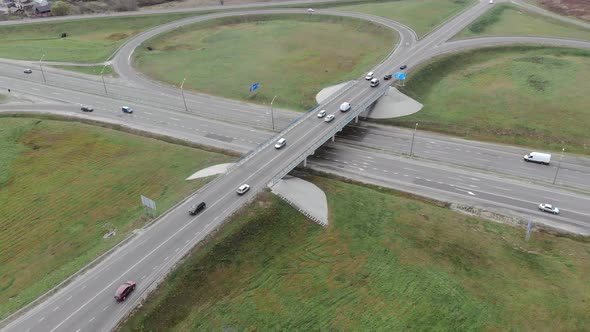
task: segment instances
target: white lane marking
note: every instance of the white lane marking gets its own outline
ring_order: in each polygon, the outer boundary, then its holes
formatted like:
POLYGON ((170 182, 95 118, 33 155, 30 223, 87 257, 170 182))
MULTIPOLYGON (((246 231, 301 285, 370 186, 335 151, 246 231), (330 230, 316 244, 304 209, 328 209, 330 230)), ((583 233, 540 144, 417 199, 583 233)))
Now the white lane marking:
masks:
POLYGON ((29 332, 30 330, 30 328, 29 328, 24 332, 29 332))
POLYGON ((157 269, 159 267, 157 265, 153 267, 153 270, 157 269))
POLYGON ((407 177, 410 175, 405 174, 402 176, 407 177))
POLYGON ((175 118, 169 118, 172 120, 177 121, 181 121, 179 119, 175 118))
POLYGON ((95 318, 96 317, 92 317, 89 321, 90 322, 92 322, 95 318))
POLYGON ((31 88, 31 89, 36 91, 40 91, 40 89, 36 88, 31 88))
POLYGON ((140 279, 141 280, 143 280, 146 276, 147 275, 143 275, 140 279))
POLYGON ((178 252, 180 248, 176 248, 175 251, 176 252, 178 252))
POLYGON ((164 259, 164 261, 167 261, 169 258, 169 256, 166 256, 164 259))
POLYGON ((475 178, 470 178, 471 180, 476 181, 481 181, 479 179, 475 178))
POLYGON ((72 297, 73 296, 69 296, 66 300, 67 301, 69 301, 72 297))
POLYGON ((390 173, 386 170, 383 170, 384 173, 390 173))
POLYGON ((84 285, 81 289, 82 290, 84 290, 87 286, 88 285, 84 285))
POLYGON ((489 162, 489 159, 474 157, 473 159, 480 161, 487 162, 489 162))
POLYGON ((405 170, 412 171, 417 171, 415 169, 409 168, 404 168, 406 167, 402 168, 405 170))
POLYGON ((42 322, 45 318, 45 316, 43 316, 40 320, 39 318, 39 322, 42 322))
POLYGON ((191 240, 187 240, 186 239, 185 244, 189 244, 187 243, 191 240))
POLYGON ((76 330, 76 332, 80 332, 82 330, 80 328, 76 330))
POLYGON ((507 191, 513 191, 511 190, 506 188, 494 186, 491 186, 494 188, 507 191))
POLYGON ((152 113, 144 111, 143 113, 150 115, 154 115, 152 113))
POLYGON ((58 306, 54 308, 53 311, 54 312, 58 310, 59 308, 59 306, 58 306))
POLYGON ((474 185, 470 185, 472 184, 468 185, 473 188, 480 188, 478 186, 474 185))
POLYGON ((107 310, 109 306, 107 306, 103 308, 103 311, 106 311, 107 310))

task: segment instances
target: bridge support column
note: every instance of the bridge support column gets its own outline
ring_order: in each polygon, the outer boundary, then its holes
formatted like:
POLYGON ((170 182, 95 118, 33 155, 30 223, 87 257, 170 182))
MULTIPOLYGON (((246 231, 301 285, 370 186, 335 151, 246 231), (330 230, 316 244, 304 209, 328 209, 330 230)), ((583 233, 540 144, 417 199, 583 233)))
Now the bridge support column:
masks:
POLYGON ((355 119, 355 123, 358 123, 359 116, 356 116, 355 119))
POLYGON ((335 135, 333 135, 331 139, 332 142, 336 141, 335 140, 335 135))
POLYGON ((306 168, 307 168, 307 157, 306 157, 303 162, 303 167, 306 168))

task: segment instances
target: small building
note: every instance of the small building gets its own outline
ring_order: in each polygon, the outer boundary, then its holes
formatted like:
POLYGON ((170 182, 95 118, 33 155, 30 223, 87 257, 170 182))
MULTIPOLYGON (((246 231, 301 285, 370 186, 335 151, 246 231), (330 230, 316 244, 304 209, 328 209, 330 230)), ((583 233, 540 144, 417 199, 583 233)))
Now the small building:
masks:
POLYGON ((39 5, 35 7, 35 12, 36 16, 50 16, 51 14, 51 5, 39 5))

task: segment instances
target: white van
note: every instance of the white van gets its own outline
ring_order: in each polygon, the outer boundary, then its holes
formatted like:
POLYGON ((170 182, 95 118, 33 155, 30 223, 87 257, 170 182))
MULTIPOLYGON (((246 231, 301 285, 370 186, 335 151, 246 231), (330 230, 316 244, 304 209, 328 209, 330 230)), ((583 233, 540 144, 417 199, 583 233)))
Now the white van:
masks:
POLYGON ((351 108, 351 104, 347 102, 345 102, 340 105, 340 111, 342 112, 346 112, 350 110, 351 108))
POLYGON ((542 153, 536 152, 532 152, 524 156, 524 160, 527 162, 534 162, 546 165, 549 165, 551 157, 551 154, 542 153))

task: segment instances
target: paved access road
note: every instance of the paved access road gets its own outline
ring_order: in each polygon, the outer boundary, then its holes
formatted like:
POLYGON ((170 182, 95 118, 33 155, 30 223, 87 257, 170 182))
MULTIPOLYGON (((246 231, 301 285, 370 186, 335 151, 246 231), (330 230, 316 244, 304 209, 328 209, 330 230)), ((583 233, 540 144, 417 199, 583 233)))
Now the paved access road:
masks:
MULTIPOLYGON (((288 139, 287 147, 278 151, 269 146, 260 150, 228 174, 221 177, 180 205, 115 253, 43 303, 12 323, 6 330, 25 331, 97 331, 109 330, 138 302, 190 247, 253 197, 256 191, 261 190, 278 170, 287 166, 295 156, 303 152, 313 140, 329 132, 331 126, 342 125, 343 116, 337 111, 338 106, 344 99, 358 106, 373 90, 363 80, 346 90, 341 97, 321 106, 337 114, 336 120, 329 125, 310 114, 284 136, 288 139), (117 304, 112 297, 114 290, 119 284, 128 279, 138 281, 138 288, 125 304, 117 304), (197 217, 190 217, 186 212, 189 204, 206 200, 208 208, 197 217), (237 196, 234 188, 246 182, 252 185, 252 191, 243 196, 237 196)), ((372 167, 362 166, 363 170, 371 169, 374 179, 381 172, 381 181, 397 181, 408 186, 418 186, 433 191, 463 195, 467 199, 477 199, 494 204, 511 204, 518 207, 526 207, 533 196, 523 196, 516 203, 510 194, 499 195, 496 190, 519 191, 523 184, 510 185, 507 180, 501 180, 480 175, 471 177, 468 172, 447 170, 440 166, 422 165, 410 158, 407 169, 396 169, 405 163, 401 157, 391 169, 391 161, 386 156, 376 160, 372 167), (399 177, 383 176, 384 171, 398 173, 399 177), (485 178, 488 184, 478 186, 475 182, 485 178), (414 170, 427 176, 413 175, 414 170)), ((411 64, 426 55, 490 7, 485 4, 477 4, 418 43, 402 36, 400 45, 394 54, 374 71, 380 76, 396 67, 402 62, 411 64)), ((110 108, 112 115, 98 108, 95 116, 118 117, 118 121, 150 130, 158 125, 153 120, 165 118, 172 122, 162 123, 161 130, 183 131, 184 135, 194 135, 194 122, 190 123, 173 119, 184 115, 176 110, 163 110, 156 107, 149 108, 151 118, 139 119, 139 112, 125 117, 110 108)), ((355 151, 354 160, 350 156, 350 150, 341 149, 342 171, 363 173, 354 169, 359 158, 369 160, 376 157, 355 151)), ((576 203, 579 198, 570 193, 564 193, 563 200, 568 200, 568 207, 573 212, 585 204, 576 203)), ((130 82, 132 87, 150 87, 140 80, 130 82)), ((322 163, 334 157, 325 156, 319 152, 317 164, 322 163)), ((588 212, 582 211, 558 217, 568 219, 588 212)), ((55 93, 68 93, 68 89, 53 88, 55 93)), ((137 100, 138 109, 142 107, 148 109, 142 100, 137 100)), ((46 96, 50 91, 43 89, 38 92, 46 96)), ((338 165, 338 161, 331 160, 329 165, 338 165)), ((107 97, 100 102, 113 103, 107 97)), ((125 77, 130 79, 133 72, 128 72, 125 77)), ((255 139, 256 132, 252 132, 250 138, 255 139)), ((534 185, 524 187, 539 189, 534 185)), ((216 123, 220 128, 226 124, 216 123)), ((208 135, 210 140, 219 140, 208 135)), ((232 137, 228 131, 225 137, 232 137)))

